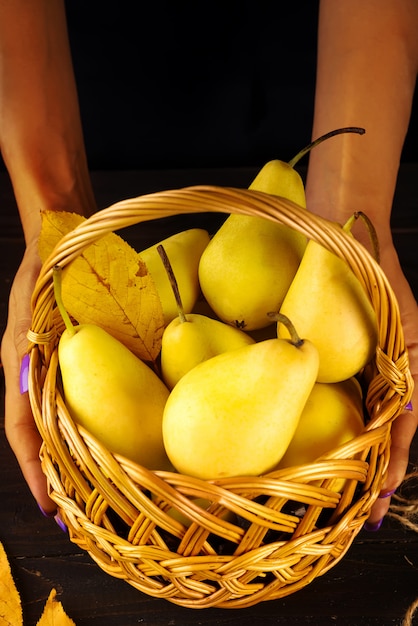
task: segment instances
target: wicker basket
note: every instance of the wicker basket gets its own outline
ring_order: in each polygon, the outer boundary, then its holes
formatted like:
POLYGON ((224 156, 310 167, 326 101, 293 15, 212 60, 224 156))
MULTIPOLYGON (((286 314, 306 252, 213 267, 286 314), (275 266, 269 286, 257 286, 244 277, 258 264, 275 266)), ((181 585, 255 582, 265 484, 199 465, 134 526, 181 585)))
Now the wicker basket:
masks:
POLYGON ((133 585, 142 592, 189 608, 242 608, 296 592, 337 564, 356 537, 381 489, 389 459, 391 424, 411 398, 412 382, 397 303, 383 271, 363 247, 332 224, 283 199, 253 191, 207 186, 200 186, 157 193, 123 201, 95 214, 62 239, 42 268, 33 296, 33 321, 29 332, 30 348, 29 392, 34 417, 43 439, 41 457, 52 499, 57 503, 73 542, 88 552, 104 571, 133 585), (292 226, 345 259, 362 283, 378 316, 379 346, 368 375, 366 406, 368 418, 364 433, 311 464, 282 470, 259 477, 239 477, 207 482, 176 473, 152 471, 114 455, 72 422, 63 400, 58 373, 57 346, 60 330, 53 321, 57 319, 51 271, 56 263, 64 267, 101 235, 144 221, 175 215, 200 212, 221 212, 257 215, 292 226), (346 479, 341 493, 331 490, 334 478, 346 479), (211 504, 205 511, 193 499, 204 498, 211 504), (183 522, 167 512, 177 511, 183 522))

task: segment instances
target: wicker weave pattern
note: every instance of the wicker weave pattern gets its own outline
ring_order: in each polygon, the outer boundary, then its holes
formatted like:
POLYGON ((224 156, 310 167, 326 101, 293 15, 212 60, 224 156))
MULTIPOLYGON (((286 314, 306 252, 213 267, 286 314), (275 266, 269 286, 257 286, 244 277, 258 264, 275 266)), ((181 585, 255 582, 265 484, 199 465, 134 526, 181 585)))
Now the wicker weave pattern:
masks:
POLYGON ((368 253, 356 241, 331 224, 286 200, 253 191, 204 186, 157 193, 120 202, 94 215, 61 240, 42 269, 33 296, 33 320, 29 336, 31 350, 29 392, 35 420, 43 439, 41 458, 52 496, 59 507, 73 541, 86 550, 104 571, 126 581, 143 592, 188 607, 246 607, 295 592, 332 567, 343 557, 361 528, 381 488, 389 460, 391 424, 411 398, 412 382, 397 303, 386 277, 368 253), (260 477, 239 477, 213 481, 203 481, 176 473, 153 472, 112 454, 72 421, 61 393, 58 370, 57 346, 62 326, 53 298, 52 269, 57 262, 64 267, 80 254, 85 247, 106 233, 138 223, 177 214, 214 211, 257 215, 292 226, 345 259, 361 281, 378 316, 379 346, 373 362, 364 374, 368 384, 366 406, 370 418, 362 435, 325 455, 314 464, 282 470, 260 477), (345 479, 344 489, 338 494, 332 487, 335 479, 345 479), (209 506, 203 510, 193 499, 204 498, 209 506))

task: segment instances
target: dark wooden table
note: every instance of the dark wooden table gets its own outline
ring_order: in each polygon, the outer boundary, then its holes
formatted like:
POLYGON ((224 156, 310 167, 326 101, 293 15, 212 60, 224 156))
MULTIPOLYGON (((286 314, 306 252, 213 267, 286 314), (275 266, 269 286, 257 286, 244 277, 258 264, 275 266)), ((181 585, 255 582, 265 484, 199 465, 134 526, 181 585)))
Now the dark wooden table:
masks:
MULTIPOLYGON (((297 593, 280 600, 267 602, 245 609, 186 609, 144 595, 123 581, 112 578, 103 572, 50 520, 41 515, 26 486, 4 434, 4 379, 1 383, 0 446, 0 539, 7 552, 15 581, 21 595, 26 626, 35 625, 51 590, 54 586, 66 611, 78 626, 186 626, 190 624, 205 626, 250 626, 261 624, 364 626, 400 625, 406 610, 418 595, 418 534, 405 528, 395 521, 386 519, 379 533, 361 532, 342 561, 328 572, 297 593)), ((162 189, 204 183, 247 187, 256 170, 250 169, 227 170, 148 172, 92 172, 99 208, 103 208, 120 199, 162 189)), ((403 266, 418 297, 418 164, 406 164, 401 168, 393 218, 393 229, 403 266)), ((0 178, 0 331, 5 329, 8 291, 23 250, 22 234, 7 176, 3 173, 0 178)), ((177 227, 176 219, 163 224, 149 224, 142 234, 144 243, 157 241, 177 227)), ((418 445, 415 441, 411 453, 411 463, 415 464, 418 454, 418 445)), ((198 224, 206 223, 207 216, 199 216, 198 224)))

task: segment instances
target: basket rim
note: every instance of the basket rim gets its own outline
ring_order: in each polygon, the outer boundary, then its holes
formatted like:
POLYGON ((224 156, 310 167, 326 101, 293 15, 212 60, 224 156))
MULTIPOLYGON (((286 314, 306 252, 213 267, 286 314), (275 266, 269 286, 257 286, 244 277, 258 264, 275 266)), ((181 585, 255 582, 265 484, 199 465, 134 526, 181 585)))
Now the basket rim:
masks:
POLYGON ((382 359, 387 358, 386 368, 393 370, 394 377, 399 372, 396 388, 401 390, 404 400, 402 407, 409 402, 412 391, 412 379, 404 362, 408 358, 398 302, 390 283, 379 264, 359 241, 342 230, 341 225, 330 221, 287 199, 251 189, 205 185, 197 185, 183 188, 156 192, 120 201, 96 212, 62 237, 43 264, 32 295, 32 324, 28 336, 30 344, 29 350, 36 344, 47 344, 55 340, 52 313, 55 303, 52 284, 53 267, 57 265, 64 267, 80 254, 89 245, 106 234, 143 222, 172 216, 207 212, 220 213, 238 213, 244 215, 261 217, 296 229, 308 238, 316 241, 347 262, 365 290, 377 316, 378 344, 382 359))

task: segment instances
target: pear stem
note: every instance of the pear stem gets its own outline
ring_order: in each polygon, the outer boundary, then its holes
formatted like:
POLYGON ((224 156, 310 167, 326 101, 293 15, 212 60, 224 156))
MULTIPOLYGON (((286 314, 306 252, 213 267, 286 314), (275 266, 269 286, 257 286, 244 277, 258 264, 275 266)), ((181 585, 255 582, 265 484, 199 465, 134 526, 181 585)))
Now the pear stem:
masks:
POLYGON ((171 264, 163 245, 159 244, 157 247, 157 250, 161 258, 169 279, 174 295, 181 324, 182 323, 187 322, 181 298, 177 280, 176 278, 171 264))
POLYGON ((362 135, 365 133, 365 129, 360 127, 343 127, 326 133, 313 141, 295 155, 288 163, 289 166, 294 167, 299 160, 313 148, 327 139, 340 134, 347 133, 356 133, 362 135))
POLYGON ((268 315, 270 317, 275 321, 284 324, 289 332, 290 336, 291 343, 296 347, 300 347, 303 345, 304 341, 298 334, 293 324, 289 318, 283 314, 278 312, 269 312, 268 315))
POLYGON ((53 268, 53 280, 54 294, 57 305, 67 330, 71 335, 75 335, 76 332, 75 327, 72 322, 64 305, 62 298, 62 267, 56 264, 53 268))
POLYGON ((373 256, 376 262, 380 264, 380 247, 378 238, 376 230, 372 222, 368 216, 364 212, 360 211, 356 211, 345 223, 343 226, 343 230, 346 232, 350 232, 354 223, 359 217, 363 220, 366 225, 372 246, 373 256))

